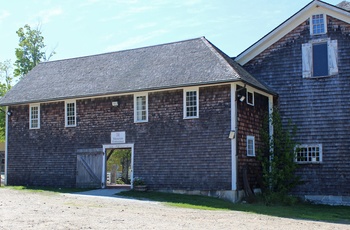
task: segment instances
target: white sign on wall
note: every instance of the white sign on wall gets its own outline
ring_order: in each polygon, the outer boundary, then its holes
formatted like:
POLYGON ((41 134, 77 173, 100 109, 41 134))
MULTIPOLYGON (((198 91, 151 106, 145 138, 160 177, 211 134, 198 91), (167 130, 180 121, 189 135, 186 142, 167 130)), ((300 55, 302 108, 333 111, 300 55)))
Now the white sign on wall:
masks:
POLYGON ((125 135, 125 131, 120 131, 122 132, 111 132, 111 142, 112 144, 117 143, 124 143, 126 142, 125 135))

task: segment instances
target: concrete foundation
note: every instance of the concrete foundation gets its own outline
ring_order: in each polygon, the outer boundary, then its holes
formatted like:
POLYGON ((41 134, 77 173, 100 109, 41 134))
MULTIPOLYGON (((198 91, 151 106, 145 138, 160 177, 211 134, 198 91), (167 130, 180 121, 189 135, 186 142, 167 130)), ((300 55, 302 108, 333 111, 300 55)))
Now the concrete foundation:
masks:
POLYGON ((336 205, 341 205, 350 206, 350 196, 335 196, 327 195, 329 196, 319 195, 306 195, 302 197, 304 200, 309 201, 313 203, 319 204, 336 205))

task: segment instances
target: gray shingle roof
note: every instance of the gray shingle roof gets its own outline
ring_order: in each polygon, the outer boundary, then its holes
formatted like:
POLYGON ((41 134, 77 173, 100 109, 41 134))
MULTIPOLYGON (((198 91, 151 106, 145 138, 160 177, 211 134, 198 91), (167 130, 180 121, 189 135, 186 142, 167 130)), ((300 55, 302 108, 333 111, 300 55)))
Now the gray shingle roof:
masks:
POLYGON ((344 1, 340 2, 338 5, 337 3, 337 7, 341 8, 347 11, 350 11, 350 2, 346 1, 344 1))
POLYGON ((77 58, 40 63, 10 90, 0 101, 0 105, 25 104, 29 103, 107 95, 122 93, 190 86, 225 82, 242 81, 267 92, 271 92, 268 88, 259 82, 240 66, 203 37, 200 38, 135 49, 77 58))

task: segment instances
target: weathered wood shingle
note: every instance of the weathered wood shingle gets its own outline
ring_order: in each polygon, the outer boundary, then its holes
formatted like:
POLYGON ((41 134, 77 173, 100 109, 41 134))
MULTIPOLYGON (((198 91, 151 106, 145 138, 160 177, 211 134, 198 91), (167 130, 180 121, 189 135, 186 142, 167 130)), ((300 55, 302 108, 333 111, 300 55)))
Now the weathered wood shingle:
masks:
POLYGON ((27 103, 59 100, 71 98, 79 98, 149 90, 173 88, 186 86, 237 81, 243 81, 265 91, 270 91, 267 87, 255 79, 241 67, 203 37, 201 38, 142 48, 71 59, 40 63, 7 93, 0 101, 0 105, 23 104, 27 103))

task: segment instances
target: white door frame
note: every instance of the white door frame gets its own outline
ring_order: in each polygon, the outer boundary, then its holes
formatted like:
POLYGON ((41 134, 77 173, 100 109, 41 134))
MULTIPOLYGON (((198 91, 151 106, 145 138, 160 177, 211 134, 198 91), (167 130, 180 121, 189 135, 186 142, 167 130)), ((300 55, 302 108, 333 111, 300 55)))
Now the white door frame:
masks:
MULTIPOLYGON (((134 156, 134 144, 104 144, 103 146, 102 171, 102 180, 101 182, 102 186, 100 187, 105 188, 106 186, 106 150, 109 149, 131 149, 131 183, 133 180, 133 174, 134 156)), ((132 187, 132 182, 131 184, 131 189, 132 187)))

